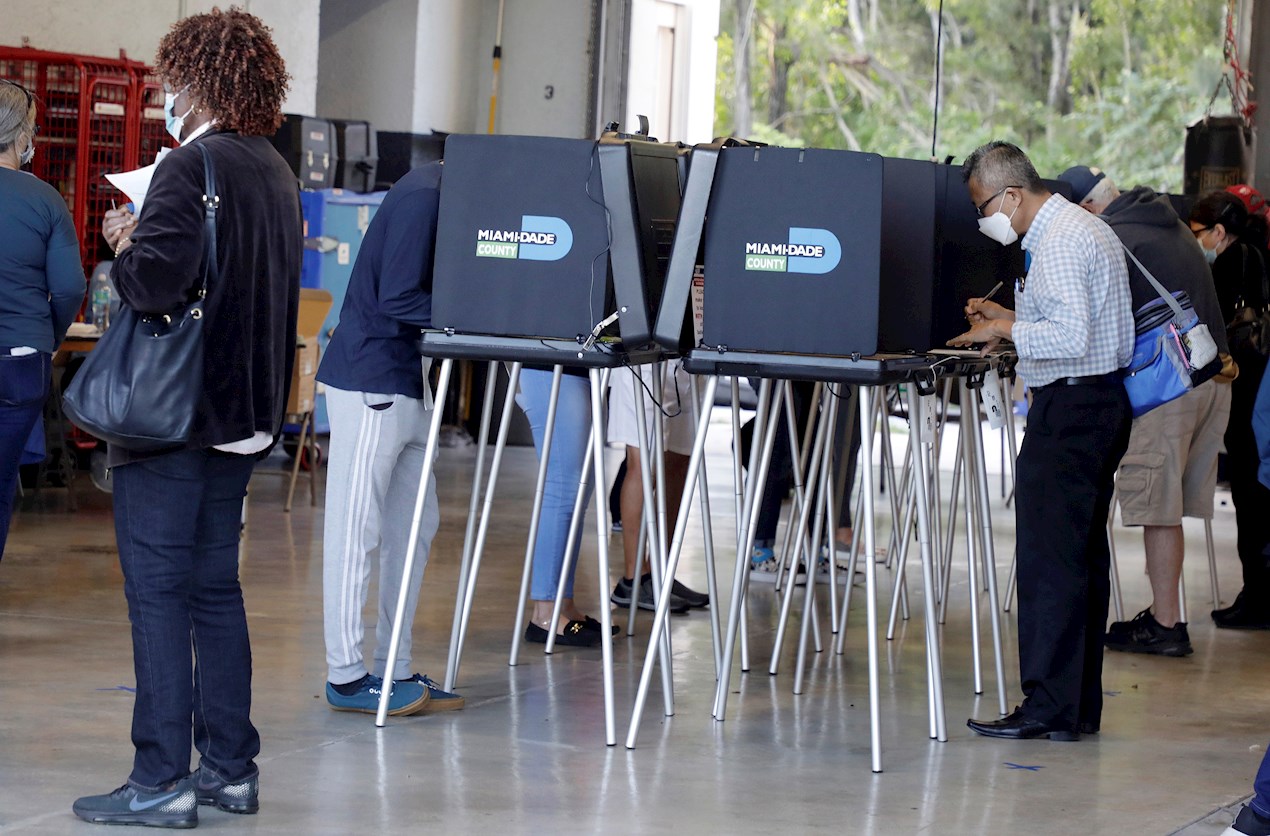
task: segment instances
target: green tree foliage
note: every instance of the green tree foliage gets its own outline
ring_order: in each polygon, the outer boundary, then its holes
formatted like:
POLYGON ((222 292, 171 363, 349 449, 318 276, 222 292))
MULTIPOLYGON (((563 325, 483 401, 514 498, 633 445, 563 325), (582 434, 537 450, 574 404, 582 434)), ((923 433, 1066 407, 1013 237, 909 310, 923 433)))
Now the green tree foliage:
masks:
MULTIPOLYGON (((1203 114, 1222 71, 1222 48, 1227 2, 1215 0, 945 0, 942 18, 943 68, 937 91, 934 52, 940 21, 938 0, 723 0, 716 121, 718 131, 784 145, 854 149, 913 159, 931 157, 935 97, 939 95, 939 120, 933 155, 960 159, 986 140, 1000 138, 1016 142, 1028 152, 1044 177, 1077 163, 1107 169, 1120 185, 1146 184, 1162 190, 1181 191, 1184 127, 1203 114)), ((1213 113, 1229 113, 1229 99, 1218 98, 1213 113)))

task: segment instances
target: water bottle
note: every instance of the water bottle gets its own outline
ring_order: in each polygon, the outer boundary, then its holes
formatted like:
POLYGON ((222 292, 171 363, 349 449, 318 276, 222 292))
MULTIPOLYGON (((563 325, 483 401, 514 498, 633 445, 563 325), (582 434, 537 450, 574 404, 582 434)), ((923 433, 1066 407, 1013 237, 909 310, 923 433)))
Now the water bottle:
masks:
POLYGON ((108 278, 104 273, 98 273, 95 277, 91 296, 92 316, 92 325, 103 333, 109 326, 110 307, 112 294, 108 278))

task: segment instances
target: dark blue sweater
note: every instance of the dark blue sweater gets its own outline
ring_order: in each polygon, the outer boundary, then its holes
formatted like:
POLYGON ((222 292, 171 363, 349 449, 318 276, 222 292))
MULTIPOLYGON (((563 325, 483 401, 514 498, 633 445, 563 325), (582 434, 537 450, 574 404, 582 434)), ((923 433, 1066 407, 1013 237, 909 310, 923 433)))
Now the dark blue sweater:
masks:
POLYGON ((0 348, 28 346, 51 354, 60 343, 83 302, 86 284, 75 230, 64 200, 53 187, 26 173, 0 167, 0 348))
POLYGON ((342 390, 404 395, 416 399, 423 398, 424 387, 418 343, 420 329, 431 326, 432 263, 437 223, 442 164, 434 163, 412 170, 391 188, 367 230, 351 275, 338 325, 326 349, 317 376, 319 381, 342 390))

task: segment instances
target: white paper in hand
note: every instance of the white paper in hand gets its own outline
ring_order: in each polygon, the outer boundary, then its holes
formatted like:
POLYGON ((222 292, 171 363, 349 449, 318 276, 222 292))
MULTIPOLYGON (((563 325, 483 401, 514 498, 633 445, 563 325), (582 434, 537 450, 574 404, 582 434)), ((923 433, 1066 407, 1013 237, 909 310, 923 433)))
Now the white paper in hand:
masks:
POLYGON ((124 193, 135 206, 135 214, 139 216, 157 164, 157 163, 133 171, 105 174, 106 179, 114 186, 124 193))

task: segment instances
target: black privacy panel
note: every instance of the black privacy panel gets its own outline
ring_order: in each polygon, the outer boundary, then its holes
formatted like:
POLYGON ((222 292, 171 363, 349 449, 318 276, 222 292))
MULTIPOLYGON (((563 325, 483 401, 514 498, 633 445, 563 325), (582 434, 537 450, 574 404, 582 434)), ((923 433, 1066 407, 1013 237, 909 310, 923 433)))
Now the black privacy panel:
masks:
POLYGON ((594 141, 536 137, 453 135, 447 138, 434 262, 433 327, 465 333, 571 339, 588 333, 608 313, 604 307, 609 282, 607 261, 609 235, 594 141))
POLYGON ((883 164, 879 155, 843 151, 740 147, 723 149, 711 193, 706 225, 704 343, 736 350, 834 355, 874 354, 877 346, 883 164))

